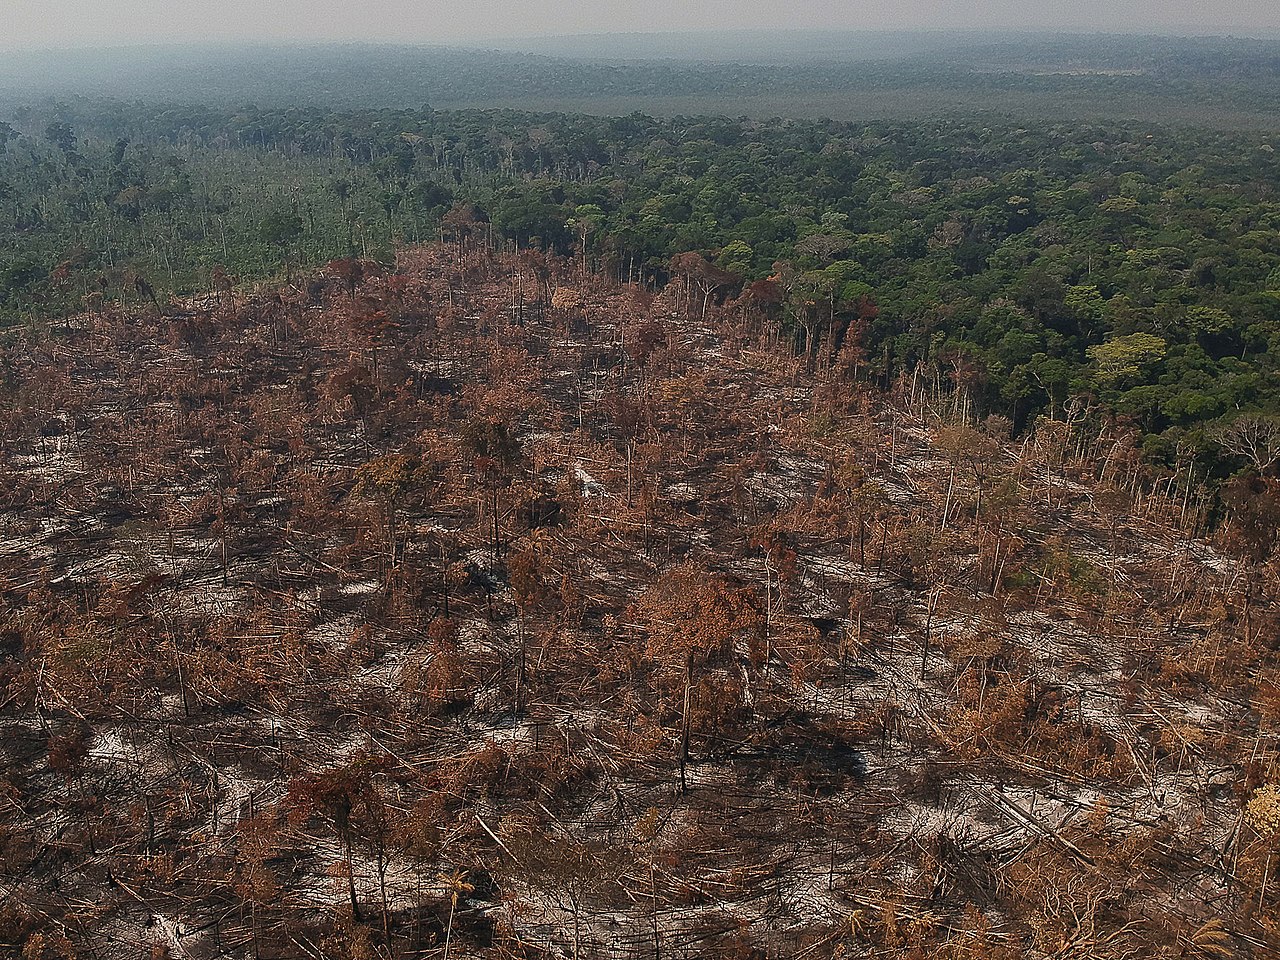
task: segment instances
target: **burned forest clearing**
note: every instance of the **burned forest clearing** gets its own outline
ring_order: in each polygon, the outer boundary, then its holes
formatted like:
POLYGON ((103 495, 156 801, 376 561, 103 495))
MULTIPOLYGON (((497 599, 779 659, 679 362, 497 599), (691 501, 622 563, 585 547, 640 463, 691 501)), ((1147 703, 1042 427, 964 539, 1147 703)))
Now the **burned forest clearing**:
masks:
POLYGON ((153 304, 97 301, 91 311, 16 336, 0 352, 0 948, 25 957, 138 957, 903 958, 1272 957, 1280 937, 1280 900, 1272 870, 1280 834, 1279 701, 1275 567, 1251 558, 1249 517, 1210 522, 1208 501, 1176 475, 1154 476, 1122 423, 1071 404, 1013 437, 1007 419, 974 420, 964 369, 926 363, 894 383, 875 382, 855 342, 797 352, 766 303, 677 277, 660 293, 586 274, 574 261, 453 244, 403 249, 393 270, 344 260, 276 287, 153 304))

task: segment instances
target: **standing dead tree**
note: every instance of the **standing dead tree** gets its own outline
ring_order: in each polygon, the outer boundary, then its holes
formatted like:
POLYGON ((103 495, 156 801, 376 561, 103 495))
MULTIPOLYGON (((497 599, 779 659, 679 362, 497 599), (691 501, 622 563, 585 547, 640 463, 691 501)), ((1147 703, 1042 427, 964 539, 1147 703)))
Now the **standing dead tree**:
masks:
POLYGON ((1266 474, 1280 459, 1280 418, 1259 414, 1244 414, 1214 433, 1213 438, 1223 449, 1232 454, 1246 459, 1259 474, 1266 474))

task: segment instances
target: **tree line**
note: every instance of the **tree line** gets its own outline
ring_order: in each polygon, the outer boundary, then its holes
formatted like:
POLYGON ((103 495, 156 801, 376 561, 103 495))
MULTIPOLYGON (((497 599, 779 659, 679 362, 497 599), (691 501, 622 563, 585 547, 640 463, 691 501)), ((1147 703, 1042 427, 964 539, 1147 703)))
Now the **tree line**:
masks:
POLYGON ((1265 135, 1106 124, 1020 125, 992 120, 841 122, 538 114, 498 111, 234 109, 79 101, 22 109, 0 131, 0 298, 10 322, 80 310, 86 297, 125 299, 209 290, 216 271, 245 284, 343 256, 390 262, 397 244, 474 234, 492 247, 537 248, 576 258, 584 270, 661 287, 674 276, 696 274, 708 302, 749 290, 778 315, 796 350, 809 358, 855 350, 867 377, 885 382, 923 362, 942 370, 972 398, 976 413, 1000 413, 1021 430, 1043 412, 1056 417, 1074 397, 1085 396, 1140 430, 1147 455, 1171 465, 1190 450, 1209 474, 1230 471, 1207 438, 1242 413, 1270 414, 1276 408, 1275 348, 1280 338, 1280 215, 1274 193, 1277 159, 1265 135))

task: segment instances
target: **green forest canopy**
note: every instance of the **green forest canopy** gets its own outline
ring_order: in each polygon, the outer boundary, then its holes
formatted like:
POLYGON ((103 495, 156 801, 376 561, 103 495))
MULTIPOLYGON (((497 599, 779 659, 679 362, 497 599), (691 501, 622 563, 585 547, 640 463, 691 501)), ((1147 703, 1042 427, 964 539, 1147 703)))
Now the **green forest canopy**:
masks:
POLYGON ((1277 160, 1269 135, 1106 123, 1031 124, 983 119, 841 122, 707 118, 599 117, 502 111, 231 109, 78 101, 19 110, 0 134, 0 300, 10 320, 75 309, 87 293, 132 291, 139 275, 160 291, 207 290, 216 265, 247 281, 350 255, 390 260, 395 244, 435 238, 447 210, 469 204, 501 240, 585 257, 597 269, 663 282, 672 256, 694 250, 746 282, 781 276, 791 297, 782 307, 798 338, 857 330, 868 358, 868 373, 887 379, 925 360, 967 372, 985 411, 1005 414, 1020 428, 1041 412, 1056 413, 1070 395, 1087 393, 1138 425, 1153 456, 1171 456, 1179 444, 1202 445, 1205 426, 1250 410, 1277 410, 1276 349, 1280 344, 1280 211, 1277 160))

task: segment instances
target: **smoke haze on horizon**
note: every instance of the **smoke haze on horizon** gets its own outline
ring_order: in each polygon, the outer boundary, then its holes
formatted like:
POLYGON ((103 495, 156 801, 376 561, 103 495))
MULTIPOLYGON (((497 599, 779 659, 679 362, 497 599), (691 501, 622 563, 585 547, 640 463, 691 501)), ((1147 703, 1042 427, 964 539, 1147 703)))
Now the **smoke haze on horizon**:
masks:
POLYGON ((1033 30, 1082 32, 1233 33, 1266 37, 1280 33, 1280 5, 1273 0, 1234 0, 1212 5, 1196 0, 1135 0, 1123 5, 1105 0, 797 0, 785 4, 760 0, 704 0, 696 5, 674 0, 650 0, 644 4, 615 0, 478 0, 463 4, 438 0, 285 0, 0 0, 0 48, 25 50, 163 43, 260 41, 430 43, 460 43, 560 35, 725 30, 1033 30))

